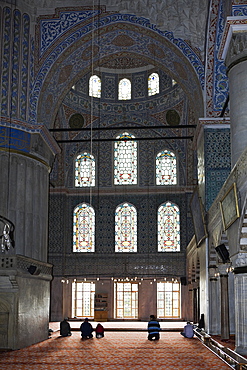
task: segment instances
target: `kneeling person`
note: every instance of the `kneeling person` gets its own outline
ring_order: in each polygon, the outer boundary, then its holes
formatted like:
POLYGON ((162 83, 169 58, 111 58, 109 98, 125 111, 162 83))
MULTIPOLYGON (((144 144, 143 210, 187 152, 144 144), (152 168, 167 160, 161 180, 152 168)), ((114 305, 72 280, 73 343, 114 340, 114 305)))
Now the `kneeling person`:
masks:
POLYGON ((193 326, 188 320, 187 325, 184 326, 184 328, 183 332, 179 333, 182 335, 187 338, 192 338, 194 335, 193 326))
POLYGON ((60 335, 66 337, 64 336, 69 336, 73 335, 71 333, 71 328, 69 323, 68 322, 68 318, 64 318, 64 319, 60 324, 60 335))
POLYGON ((85 318, 84 322, 81 324, 80 328, 82 339, 89 339, 93 337, 92 332, 93 332, 93 328, 91 324, 89 323, 88 318, 85 318))
POLYGON ((150 315, 150 321, 148 323, 148 340, 158 340, 160 339, 160 335, 159 333, 161 329, 160 330, 160 325, 158 321, 156 320, 154 315, 150 315))

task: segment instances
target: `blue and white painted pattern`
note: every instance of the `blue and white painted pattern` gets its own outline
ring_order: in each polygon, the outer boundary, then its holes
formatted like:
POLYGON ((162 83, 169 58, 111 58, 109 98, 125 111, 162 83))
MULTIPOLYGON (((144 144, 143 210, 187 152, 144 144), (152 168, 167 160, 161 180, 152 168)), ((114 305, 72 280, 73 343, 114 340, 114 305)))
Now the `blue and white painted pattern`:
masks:
POLYGON ((232 15, 235 16, 247 16, 247 4, 241 4, 239 5, 233 5, 232 8, 232 15))
MULTIPOLYGON (((175 76, 179 74, 174 65, 174 61, 182 68, 180 57, 167 46, 167 42, 162 43, 162 38, 170 43, 175 47, 179 49, 193 67, 203 88, 204 86, 204 67, 200 59, 185 41, 174 37, 172 32, 164 32, 157 29, 156 25, 151 24, 148 19, 127 14, 110 14, 108 15, 82 26, 81 28, 77 27, 75 31, 71 31, 69 35, 65 32, 72 27, 70 22, 63 22, 60 26, 61 20, 57 20, 57 33, 50 37, 49 41, 53 48, 48 48, 48 44, 41 46, 40 53, 49 49, 49 54, 43 63, 36 78, 35 84, 32 93, 31 103, 32 115, 32 120, 35 120, 37 105, 41 89, 47 75, 56 61, 63 53, 74 45, 79 40, 97 30, 124 22, 133 26, 137 25, 148 30, 152 31, 161 38, 154 37, 150 34, 125 29, 125 33, 134 40, 133 45, 127 50, 139 56, 140 52, 148 58, 153 58, 147 47, 152 39, 153 47, 158 48, 163 51, 159 58, 159 63, 166 65, 175 76)), ((67 57, 65 64, 73 66, 69 79, 75 78, 78 73, 82 70, 89 67, 92 62, 96 62, 101 54, 99 58, 109 57, 114 53, 123 49, 121 46, 118 47, 110 42, 123 30, 114 30, 109 28, 106 33, 101 35, 100 40, 95 39, 95 46, 97 46, 99 53, 95 53, 93 58, 81 58, 82 53, 88 53, 87 50, 91 50, 91 40, 84 43, 80 51, 80 56, 77 51, 73 52, 67 57)), ((50 91, 46 92, 47 96, 54 93, 54 86, 58 86, 57 94, 65 90, 63 84, 58 85, 59 71, 53 75, 53 80, 50 85, 50 91)), ((192 71, 186 70, 186 79, 185 83, 189 84, 195 79, 192 75, 192 71)), ((43 40, 43 29, 45 34, 50 21, 46 20, 45 29, 41 28, 41 34, 40 39, 43 40)), ((65 19, 69 16, 69 13, 64 13, 65 19)), ((54 22, 53 18, 50 22, 54 22)))
POLYGON ((227 98, 228 92, 228 78, 226 74, 226 69, 224 61, 218 59, 218 53, 220 46, 221 40, 224 30, 225 20, 223 16, 224 5, 224 1, 221 2, 219 9, 218 22, 216 34, 216 40, 214 52, 214 57, 215 61, 214 66, 214 85, 213 102, 215 111, 221 111, 225 102, 227 98))
POLYGON ((82 11, 68 11, 60 12, 59 18, 55 19, 40 19, 40 41, 39 56, 41 57, 56 40, 60 38, 67 31, 72 28, 76 25, 86 20, 99 15, 100 11, 98 10, 86 10, 82 11))

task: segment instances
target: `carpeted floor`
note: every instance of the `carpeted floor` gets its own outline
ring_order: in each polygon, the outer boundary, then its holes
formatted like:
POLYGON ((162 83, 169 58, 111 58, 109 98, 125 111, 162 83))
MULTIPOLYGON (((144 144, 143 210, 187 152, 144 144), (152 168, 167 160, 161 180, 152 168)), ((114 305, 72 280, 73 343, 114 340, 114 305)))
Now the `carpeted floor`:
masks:
POLYGON ((160 341, 154 342, 148 342, 146 332, 115 332, 107 331, 104 338, 98 339, 81 340, 80 332, 73 332, 72 337, 60 337, 59 332, 54 332, 49 340, 45 341, 20 350, 0 353, 0 370, 68 370, 99 369, 114 370, 137 369, 146 370, 144 369, 199 370, 229 370, 230 367, 204 346, 197 338, 189 339, 184 338, 177 332, 162 332, 160 341))

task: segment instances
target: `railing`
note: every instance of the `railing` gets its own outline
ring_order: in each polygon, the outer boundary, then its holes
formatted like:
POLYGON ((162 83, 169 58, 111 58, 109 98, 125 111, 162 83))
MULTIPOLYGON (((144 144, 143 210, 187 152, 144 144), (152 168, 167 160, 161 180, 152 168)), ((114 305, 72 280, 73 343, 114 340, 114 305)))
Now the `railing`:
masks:
POLYGON ((206 346, 217 355, 224 361, 233 369, 238 370, 247 370, 247 359, 242 356, 236 352, 226 347, 225 347, 213 339, 212 337, 202 330, 201 331, 197 328, 195 328, 194 331, 195 334, 204 344, 206 346))

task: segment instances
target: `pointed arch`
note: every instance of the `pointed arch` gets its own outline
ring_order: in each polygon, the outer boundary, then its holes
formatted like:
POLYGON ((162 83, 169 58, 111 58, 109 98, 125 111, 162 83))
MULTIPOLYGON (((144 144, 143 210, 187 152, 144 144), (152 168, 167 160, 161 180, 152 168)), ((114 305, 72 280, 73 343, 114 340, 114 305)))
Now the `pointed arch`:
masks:
POLYGON ((82 203, 75 207, 73 214, 73 252, 95 252, 95 212, 92 206, 86 203, 82 203))
POLYGON ((156 185, 176 185, 177 183, 177 159, 175 153, 169 150, 165 150, 163 151, 158 153, 156 157, 156 185))
POLYGON ((115 252, 137 252, 137 213, 136 208, 131 204, 126 202, 121 204, 116 208, 115 215, 115 252))
POLYGON ((82 154, 77 155, 76 159, 75 160, 75 186, 78 187, 84 187, 95 186, 95 159, 93 155, 89 153, 85 152, 82 154))
POLYGON ((131 81, 129 79, 125 78, 124 78, 119 81, 118 90, 118 99, 121 100, 130 100, 131 98, 131 81))
POLYGON ((158 94, 159 92, 159 74, 157 73, 153 73, 149 75, 148 80, 148 96, 152 96, 158 94))
POLYGON ((90 77, 89 82, 89 96, 99 98, 101 97, 101 79, 96 75, 94 75, 90 77))
POLYGON ((125 132, 115 138, 122 140, 115 141, 114 146, 114 185, 133 185, 137 184, 137 143, 134 139, 135 137, 127 132, 125 132), (130 139, 134 140, 128 140, 124 141, 123 138, 130 139))
POLYGON ((180 214, 179 207, 175 204, 169 201, 159 206, 158 211, 158 252, 180 252, 180 214))

